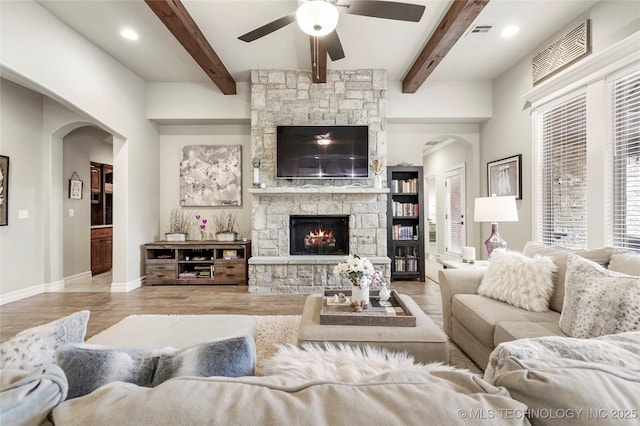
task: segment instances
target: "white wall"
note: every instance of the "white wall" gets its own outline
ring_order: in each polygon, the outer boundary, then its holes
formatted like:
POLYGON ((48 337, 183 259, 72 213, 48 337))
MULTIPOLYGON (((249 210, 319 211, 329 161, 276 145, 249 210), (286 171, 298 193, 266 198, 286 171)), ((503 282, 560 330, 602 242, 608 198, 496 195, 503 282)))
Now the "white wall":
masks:
MULTIPOLYGON (((179 165, 183 147, 189 145, 242 145, 242 207, 186 207, 181 209, 198 214, 207 219, 209 225, 214 217, 222 210, 228 211, 232 210, 237 212, 238 226, 237 231, 248 231, 251 227, 252 198, 248 191, 252 184, 252 173, 250 128, 249 124, 225 125, 166 125, 160 126, 160 167, 162 171, 160 178, 160 188, 161 192, 160 201, 160 234, 156 236, 159 240, 164 238, 163 233, 168 231, 169 216, 172 209, 180 208, 179 165)), ((214 232, 213 226, 207 226, 207 232, 214 232)))
MULTIPOLYGON (((156 128, 146 117, 146 83, 119 63, 56 19, 33 1, 0 2, 2 53, 0 57, 3 74, 24 85, 45 94, 75 112, 86 120, 84 124, 94 124, 114 134, 115 213, 114 218, 114 290, 125 290, 139 285, 143 267, 141 245, 152 240, 159 230, 159 210, 148 206, 159 206, 159 158, 158 135, 156 128)), ((21 238, 45 241, 45 269, 50 269, 45 278, 51 282, 62 280, 62 236, 61 201, 56 206, 56 192, 63 193, 60 186, 62 171, 62 147, 60 138, 77 126, 66 129, 73 122, 59 123, 55 117, 50 117, 49 123, 58 123, 58 127, 44 129, 40 139, 47 139, 43 147, 47 152, 44 167, 49 175, 34 190, 39 191, 50 182, 58 182, 58 187, 48 188, 43 194, 53 199, 45 209, 50 215, 45 221, 47 225, 45 234, 28 232, 21 238)))
POLYGON ((113 137, 109 136, 106 141, 103 140, 98 143, 92 144, 89 160, 92 162, 100 163, 104 164, 113 165, 113 143, 112 138, 113 137))
POLYGON ((400 164, 404 162, 413 165, 422 165, 425 144, 431 141, 443 141, 450 138, 456 139, 457 138, 468 141, 472 144, 478 144, 479 138, 479 124, 436 124, 414 123, 394 123, 387 124, 387 164, 391 166, 400 164))
POLYGON ((147 115, 149 119, 162 123, 190 122, 196 124, 198 120, 213 120, 219 122, 233 122, 240 121, 248 123, 251 115, 250 104, 251 87, 248 83, 236 83, 237 95, 224 95, 217 88, 199 83, 147 83, 147 115))
POLYGON ((89 273, 91 269, 90 260, 90 241, 91 207, 90 200, 91 196, 90 185, 89 157, 92 144, 86 140, 87 135, 82 132, 83 127, 72 132, 63 139, 63 169, 61 186, 65 189, 74 172, 78 175, 79 179, 83 181, 83 194, 81 199, 72 199, 68 197, 68 191, 63 192, 63 209, 62 213, 63 223, 63 248, 64 252, 63 263, 63 278, 89 273), (69 212, 73 210, 73 217, 69 212))
POLYGON ((445 208, 446 204, 445 191, 445 174, 450 171, 464 164, 466 184, 465 193, 465 225, 467 241, 463 245, 474 246, 476 226, 471 219, 473 210, 473 201, 478 195, 477 165, 478 149, 477 139, 471 141, 460 138, 441 148, 428 153, 424 157, 424 177, 435 176, 436 220, 436 254, 445 254, 445 208))
POLYGON ((387 121, 392 122, 443 122, 464 123, 475 122, 492 117, 492 99, 491 94, 492 86, 490 81, 465 81, 461 82, 445 81, 432 82, 427 80, 414 95, 402 93, 401 81, 390 81, 387 85, 387 121))
POLYGON ((42 128, 43 123, 42 96, 6 80, 2 79, 0 83, 1 96, 0 101, 0 154, 10 157, 9 176, 8 205, 9 211, 8 226, 0 226, 0 294, 19 291, 43 284, 44 268, 44 247, 42 239, 45 213, 42 201, 43 197, 42 181, 43 175, 42 128), (27 210, 29 217, 25 219, 18 219, 18 210, 27 210))
MULTIPOLYGON (((529 108, 521 96, 533 88, 531 81, 531 56, 541 49, 536 49, 493 82, 493 118, 482 124, 480 128, 480 160, 483 167, 489 162, 517 154, 523 154, 523 200, 517 202, 520 221, 500 224, 500 234, 507 242, 510 249, 521 250, 526 242, 533 239, 533 155, 532 122, 529 108)), ((629 1, 602 1, 590 10, 584 17, 591 19, 593 54, 600 51, 640 29, 640 9, 637 2, 629 1)), ((486 174, 481 172, 482 189, 486 192, 486 174)), ((549 37, 549 42, 554 41, 558 36, 549 37)), ((570 28, 572 23, 568 22, 566 28, 570 28)), ((550 43, 542 43, 543 47, 550 43)))
MULTIPOLYGON (((486 81, 470 82, 426 82, 416 94, 402 94, 401 83, 387 81, 386 115, 388 122, 458 122, 467 123, 490 118, 492 113, 491 82, 486 81)), ((197 83, 149 83, 147 95, 147 113, 149 119, 165 124, 202 121, 206 120, 218 122, 248 122, 251 116, 250 103, 250 86, 244 82, 237 85, 238 94, 234 96, 225 96, 216 89, 197 83)))
POLYGON ((63 275, 65 279, 72 277, 85 276, 91 274, 90 241, 90 233, 91 219, 90 162, 94 161, 106 164, 113 164, 113 144, 102 142, 106 139, 112 139, 105 132, 94 127, 85 126, 72 131, 63 138, 63 171, 62 176, 63 198, 62 196, 63 244, 64 255, 63 262, 63 275), (68 182, 75 171, 83 182, 83 199, 69 199, 68 194, 68 182), (73 209, 73 217, 69 211, 73 209))

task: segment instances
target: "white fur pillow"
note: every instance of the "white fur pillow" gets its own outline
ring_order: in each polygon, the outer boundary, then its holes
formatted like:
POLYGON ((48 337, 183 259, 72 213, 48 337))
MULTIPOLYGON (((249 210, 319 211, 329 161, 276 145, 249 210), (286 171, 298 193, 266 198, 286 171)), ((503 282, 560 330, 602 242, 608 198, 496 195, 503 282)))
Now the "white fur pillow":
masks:
POLYGON ((478 289, 478 294, 499 300, 520 308, 535 312, 542 312, 549 310, 549 301, 553 291, 553 276, 556 271, 557 267, 550 257, 538 256, 531 258, 516 252, 499 249, 493 251, 490 259, 489 266, 478 289))
POLYGON ((606 269, 596 263, 576 255, 570 254, 567 259, 567 270, 565 284, 565 296, 563 308, 560 318, 559 325, 562 331, 573 337, 582 338, 590 338, 630 331, 640 331, 640 277, 628 275, 606 269))

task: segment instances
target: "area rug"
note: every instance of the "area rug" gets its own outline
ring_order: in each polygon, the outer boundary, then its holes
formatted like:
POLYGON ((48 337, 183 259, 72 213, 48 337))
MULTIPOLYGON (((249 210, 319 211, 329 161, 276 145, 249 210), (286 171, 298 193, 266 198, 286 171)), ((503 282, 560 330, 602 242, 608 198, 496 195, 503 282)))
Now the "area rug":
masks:
MULTIPOLYGON (((297 335, 301 317, 300 315, 268 315, 264 316, 256 316, 257 320, 257 339, 256 344, 257 358, 256 375, 265 375, 264 361, 274 355, 277 351, 278 345, 297 344, 297 335)), ((467 369, 476 374, 482 374, 482 372, 453 342, 449 341, 449 365, 457 367, 467 369)), ((429 316, 437 324, 442 325, 442 316, 429 316)))

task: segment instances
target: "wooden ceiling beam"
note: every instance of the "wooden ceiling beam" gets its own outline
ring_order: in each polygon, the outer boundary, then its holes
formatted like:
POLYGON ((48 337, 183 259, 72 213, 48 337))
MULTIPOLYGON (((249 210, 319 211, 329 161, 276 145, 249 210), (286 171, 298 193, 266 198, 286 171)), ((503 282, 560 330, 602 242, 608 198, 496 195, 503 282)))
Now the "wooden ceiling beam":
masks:
POLYGON ((326 83, 327 63, 327 52, 323 42, 322 38, 310 36, 310 47, 312 70, 312 77, 313 83, 326 83))
POLYGON ((203 34, 180 0, 145 0, 146 3, 193 58, 209 77, 225 95, 236 94, 236 82, 203 34))
POLYGON ((464 34, 471 24, 490 0, 454 0, 452 4, 421 52, 418 57, 412 65, 409 71, 403 80, 402 89, 403 93, 415 93, 454 45, 464 34))

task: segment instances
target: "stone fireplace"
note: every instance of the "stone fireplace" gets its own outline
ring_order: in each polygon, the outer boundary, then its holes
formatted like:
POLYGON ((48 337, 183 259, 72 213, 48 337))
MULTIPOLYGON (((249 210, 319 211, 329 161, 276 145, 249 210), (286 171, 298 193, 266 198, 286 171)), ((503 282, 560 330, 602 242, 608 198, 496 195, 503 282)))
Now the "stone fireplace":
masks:
POLYGON ((249 293, 319 293, 325 288, 344 288, 346 283, 333 275, 334 266, 343 260, 343 255, 351 253, 367 257, 388 280, 390 276, 390 260, 387 256, 387 226, 386 213, 388 188, 373 188, 373 179, 343 180, 303 180, 275 178, 276 125, 369 125, 369 158, 386 158, 386 140, 384 107, 386 92, 386 76, 384 70, 327 71, 326 84, 312 84, 311 73, 298 71, 254 70, 252 74, 251 102, 252 108, 251 121, 252 159, 260 159, 260 180, 266 187, 249 189, 252 196, 252 256, 249 260, 249 293), (293 255, 291 221, 302 216, 341 217, 346 223, 346 246, 337 253, 327 253, 323 250, 293 255))
POLYGON ((290 248, 289 255, 348 255, 349 249, 349 217, 345 215, 290 215, 289 219, 290 248))

